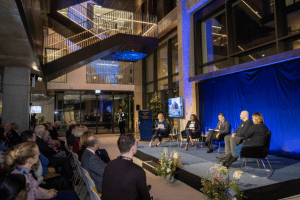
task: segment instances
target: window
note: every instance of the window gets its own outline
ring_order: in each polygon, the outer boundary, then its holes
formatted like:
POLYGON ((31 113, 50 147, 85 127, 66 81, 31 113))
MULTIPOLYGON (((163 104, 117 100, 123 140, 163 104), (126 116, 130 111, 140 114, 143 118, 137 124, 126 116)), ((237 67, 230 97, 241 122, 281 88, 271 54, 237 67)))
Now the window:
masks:
POLYGON ((226 26, 226 22, 225 9, 214 16, 207 20, 203 22, 202 23, 201 27, 202 31, 202 39, 203 59, 203 63, 205 63, 209 62, 223 58, 228 55, 227 54, 227 39, 226 26))
POLYGON ((175 74, 173 73, 178 73, 178 40, 176 35, 176 38, 172 39, 172 48, 171 46, 172 52, 172 73, 175 74))
POLYGON ((67 81, 67 74, 63 75, 49 82, 55 82, 66 83, 67 81))
POLYGON ((109 61, 97 60, 87 65, 86 69, 87 79, 87 83, 108 84, 133 84, 133 63, 131 62, 123 62, 109 61))
POLYGON ((168 76, 168 50, 167 45, 164 45, 158 49, 157 52, 157 79, 159 79, 168 76))
POLYGON ((146 83, 150 82, 154 80, 153 73, 153 53, 149 55, 146 59, 146 83))

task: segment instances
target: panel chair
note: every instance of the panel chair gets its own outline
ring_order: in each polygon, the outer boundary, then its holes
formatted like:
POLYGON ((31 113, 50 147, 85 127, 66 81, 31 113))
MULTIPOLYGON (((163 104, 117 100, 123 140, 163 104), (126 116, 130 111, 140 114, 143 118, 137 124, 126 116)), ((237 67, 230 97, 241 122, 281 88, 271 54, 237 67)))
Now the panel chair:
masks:
POLYGON ((267 157, 269 153, 269 149, 271 140, 271 131, 268 131, 267 134, 265 142, 262 145, 258 146, 243 146, 241 149, 241 158, 244 158, 243 163, 242 161, 241 168, 245 162, 245 168, 247 163, 247 158, 255 158, 259 168, 259 162, 261 161, 263 165, 264 169, 268 171, 268 169, 266 169, 266 167, 263 161, 264 157, 266 159, 272 172, 268 177, 268 178, 272 175, 274 171, 267 157))
POLYGON ((225 150, 224 152, 220 152, 221 146, 222 145, 220 145, 222 141, 224 141, 225 136, 229 135, 231 132, 232 127, 230 125, 229 130, 229 132, 225 134, 221 134, 221 135, 217 140, 213 140, 218 142, 218 153, 220 154, 221 153, 225 153, 225 150))
MULTIPOLYGON (((191 134, 193 142, 196 142, 197 140, 198 138, 198 142, 201 137, 200 131, 198 132, 192 133, 192 136, 191 134), (196 138, 196 141, 195 140, 196 138)), ((183 139, 187 139, 187 136, 184 129, 182 132, 181 130, 181 136, 183 139)), ((183 142, 181 139, 181 142, 180 147, 182 147, 183 142)))
MULTIPOLYGON (((171 130, 170 127, 169 127, 166 133, 167 134, 162 135, 162 141, 160 146, 165 147, 166 147, 167 142, 170 141, 170 136, 169 138, 170 130, 171 130)), ((152 132, 152 137, 155 133, 155 128, 152 132)), ((158 140, 157 138, 156 140, 158 140)))

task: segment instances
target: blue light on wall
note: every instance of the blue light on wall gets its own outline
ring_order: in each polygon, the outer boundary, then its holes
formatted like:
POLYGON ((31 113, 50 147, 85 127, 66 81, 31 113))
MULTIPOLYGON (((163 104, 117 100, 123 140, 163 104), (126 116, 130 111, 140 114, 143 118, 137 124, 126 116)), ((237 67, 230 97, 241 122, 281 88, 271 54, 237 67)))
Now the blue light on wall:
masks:
POLYGON ((147 54, 135 52, 133 51, 125 51, 121 52, 116 52, 112 57, 117 60, 122 61, 138 61, 147 56, 147 54))

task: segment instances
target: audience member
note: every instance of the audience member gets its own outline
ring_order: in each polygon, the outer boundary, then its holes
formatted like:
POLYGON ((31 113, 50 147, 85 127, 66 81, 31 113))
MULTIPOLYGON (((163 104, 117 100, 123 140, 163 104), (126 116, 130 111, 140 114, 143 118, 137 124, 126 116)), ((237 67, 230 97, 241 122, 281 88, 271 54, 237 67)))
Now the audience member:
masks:
POLYGON ((237 130, 232 134, 230 135, 226 135, 224 139, 225 143, 225 156, 223 156, 220 158, 217 157, 216 159, 220 162, 222 162, 225 157, 230 153, 235 157, 236 157, 236 155, 234 151, 234 148, 242 142, 244 138, 244 135, 249 128, 250 127, 254 124, 253 123, 249 118, 249 114, 248 111, 242 111, 240 114, 240 118, 242 121, 239 126, 237 130))
POLYGON ((267 127, 264 125, 264 121, 262 116, 261 113, 253 113, 252 118, 254 125, 251 126, 247 131, 244 136, 244 142, 234 148, 235 155, 230 153, 226 155, 221 162, 221 164, 227 167, 229 167, 232 163, 236 161, 239 156, 240 158, 240 153, 243 146, 259 146, 264 144, 266 140, 268 131, 269 131, 267 127))
POLYGON ((206 138, 206 143, 205 143, 208 147, 208 149, 207 153, 212 153, 213 151, 213 146, 212 144, 213 140, 217 140, 221 137, 230 133, 230 123, 225 118, 225 114, 221 113, 219 113, 218 116, 219 121, 215 129, 209 131, 209 132, 206 138))
POLYGON ((192 143, 192 148, 194 145, 192 137, 193 135, 200 134, 200 126, 196 115, 194 114, 193 113, 190 117, 190 119, 187 124, 186 126, 185 133, 187 137, 187 142, 185 148, 187 151, 188 149, 189 141, 193 142, 192 143))
POLYGON ((10 200, 27 200, 27 188, 26 179, 24 175, 22 174, 9 174, 3 178, 2 179, 0 182, 0 195, 1 199, 10 200))
POLYGON ((16 138, 15 139, 12 133, 11 134, 11 129, 12 127, 10 123, 6 123, 4 127, 5 131, 5 136, 8 142, 11 147, 16 145, 18 142, 16 138))
POLYGON ((121 154, 118 158, 109 162, 106 167, 104 173, 103 178, 103 182, 102 186, 103 190, 101 200, 120 200, 118 199, 126 200, 134 200, 139 199, 146 200, 150 200, 150 196, 148 188, 146 182, 146 174, 142 167, 138 166, 137 164, 133 163, 133 156, 137 151, 137 143, 135 139, 133 134, 124 134, 119 137, 117 144, 121 154))
POLYGON ((88 138, 87 139, 86 144, 86 148, 82 156, 81 162, 81 166, 88 171, 91 177, 94 182, 98 192, 102 193, 102 183, 104 170, 106 166, 105 162, 98 156, 94 153, 99 149, 100 141, 100 139, 97 139, 97 137, 93 135, 88 138))
POLYGON ((88 128, 86 126, 80 125, 81 126, 76 126, 74 134, 74 140, 72 150, 73 152, 78 154, 79 148, 79 144, 81 135, 86 131, 88 131, 88 128))
POLYGON ((157 145, 154 145, 158 147, 161 143, 162 141, 162 136, 166 134, 167 134, 168 128, 168 124, 166 120, 164 120, 164 117, 162 113, 159 113, 158 116, 158 121, 156 121, 155 129, 155 133, 152 138, 149 144, 149 147, 152 147, 152 142, 157 138, 159 139, 159 143, 155 144, 157 145))
POLYGON ((12 123, 11 126, 12 126, 11 131, 12 134, 15 140, 17 140, 18 144, 19 143, 21 142, 21 134, 18 129, 18 125, 16 123, 12 123))
POLYGON ((48 146, 46 142, 42 139, 44 137, 45 131, 45 127, 42 125, 37 125, 34 131, 35 131, 37 137, 36 144, 38 145, 39 149, 44 156, 48 159, 49 159, 49 167, 54 167, 57 173, 61 173, 67 175, 67 177, 71 178, 73 173, 72 172, 72 168, 69 159, 66 157, 62 157, 62 155, 59 150, 54 150, 48 146))
POLYGON ((54 130, 50 131, 51 138, 54 140, 60 140, 58 138, 59 132, 60 131, 58 131, 61 125, 61 122, 60 121, 56 121, 54 124, 53 129, 54 130))
POLYGON ((0 128, 0 151, 4 152, 11 149, 12 148, 11 144, 10 144, 8 139, 7 134, 4 128, 0 128))
POLYGON ((68 139, 72 131, 71 126, 76 125, 76 122, 74 121, 70 121, 70 122, 67 127, 66 130, 66 139, 68 139))
POLYGON ((10 151, 8 155, 7 154, 6 165, 6 169, 13 174, 24 174, 26 179, 26 183, 29 183, 29 186, 27 195, 29 196, 26 198, 32 200, 37 199, 48 199, 53 198, 57 195, 57 191, 53 189, 49 190, 47 190, 43 189, 38 186, 38 182, 34 179, 31 172, 33 165, 37 163, 39 160, 39 151, 38 147, 35 143, 31 142, 26 142, 20 144, 16 146, 14 150, 10 151))
POLYGON ((67 144, 72 147, 73 147, 74 139, 75 141, 75 135, 74 137, 76 125, 72 125, 70 126, 68 132, 69 130, 70 134, 68 134, 67 140, 67 144))
MULTIPOLYGON (((79 147, 78 158, 80 162, 82 157, 82 156, 86 148, 86 143, 88 138, 94 135, 95 134, 91 131, 85 131, 80 138, 79 147)), ((98 149, 95 153, 107 164, 110 160, 110 159, 106 150, 104 149, 98 149)))

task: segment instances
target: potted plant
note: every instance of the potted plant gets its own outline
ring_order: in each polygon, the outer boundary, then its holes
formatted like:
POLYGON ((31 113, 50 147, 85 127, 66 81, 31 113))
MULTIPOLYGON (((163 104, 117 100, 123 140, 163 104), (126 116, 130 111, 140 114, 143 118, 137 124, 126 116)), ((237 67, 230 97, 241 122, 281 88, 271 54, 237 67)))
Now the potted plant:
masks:
POLYGON ((202 189, 204 193, 204 195, 208 197, 208 199, 213 200, 215 199, 220 200, 229 200, 231 199, 242 200, 242 198, 248 198, 242 194, 244 193, 240 191, 237 181, 241 178, 243 174, 243 170, 236 170, 233 174, 233 181, 229 181, 229 170, 225 167, 219 167, 221 166, 216 164, 214 168, 213 166, 208 173, 206 179, 204 178, 201 180, 203 188, 202 189))
POLYGON ((160 160, 158 161, 158 165, 154 166, 156 167, 154 168, 157 174, 165 179, 170 182, 174 182, 174 176, 176 172, 177 167, 181 167, 183 166, 182 163, 179 162, 179 159, 182 159, 181 155, 178 152, 174 151, 172 151, 169 155, 167 147, 166 149, 165 147, 162 153, 161 151, 162 156, 160 160))

